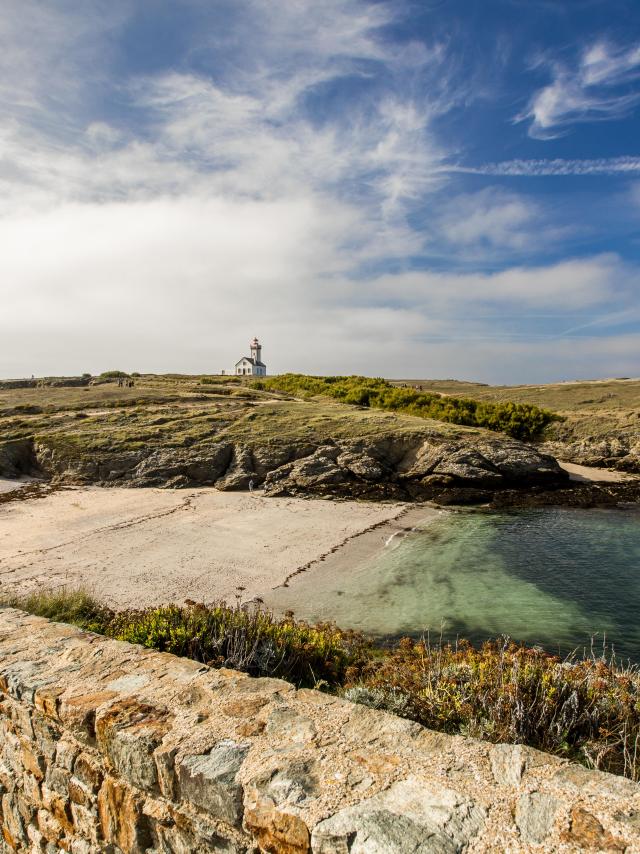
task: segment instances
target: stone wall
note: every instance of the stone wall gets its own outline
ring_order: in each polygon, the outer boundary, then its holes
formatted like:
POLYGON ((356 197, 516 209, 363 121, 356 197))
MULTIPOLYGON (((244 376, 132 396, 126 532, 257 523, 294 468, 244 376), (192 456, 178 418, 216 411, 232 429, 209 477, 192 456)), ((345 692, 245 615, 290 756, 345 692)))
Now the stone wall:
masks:
POLYGON ((640 851, 640 786, 623 779, 585 769, 534 750, 438 734, 405 720, 274 679, 256 679, 110 640, 12 610, 0 611, 0 784, 3 851, 133 854, 140 852, 285 852, 289 854, 406 854, 410 852, 503 851, 640 851))

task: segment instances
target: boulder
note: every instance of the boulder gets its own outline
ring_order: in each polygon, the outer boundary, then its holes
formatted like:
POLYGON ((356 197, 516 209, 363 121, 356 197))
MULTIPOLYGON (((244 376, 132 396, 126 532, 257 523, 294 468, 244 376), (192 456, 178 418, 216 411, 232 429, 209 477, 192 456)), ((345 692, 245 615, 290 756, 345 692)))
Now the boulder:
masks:
POLYGON ((185 484, 213 484, 227 470, 232 458, 233 446, 226 443, 217 443, 191 448, 170 448, 154 450, 139 463, 131 475, 132 486, 160 486, 166 484, 169 480, 180 477, 185 479, 185 484))
POLYGON ((241 445, 234 447, 233 452, 232 459, 224 477, 216 481, 216 488, 223 491, 245 490, 249 488, 249 481, 258 482, 258 475, 255 470, 252 452, 250 448, 241 445))
POLYGON ((407 854, 411 852, 432 852, 440 854, 454 854, 465 849, 482 827, 486 816, 485 809, 453 790, 413 778, 395 783, 385 791, 337 813, 316 825, 312 834, 312 850, 314 854, 341 854, 348 851, 352 854, 407 854))
POLYGON ((0 476, 12 478, 32 473, 37 467, 34 452, 32 440, 19 440, 0 443, 0 476))

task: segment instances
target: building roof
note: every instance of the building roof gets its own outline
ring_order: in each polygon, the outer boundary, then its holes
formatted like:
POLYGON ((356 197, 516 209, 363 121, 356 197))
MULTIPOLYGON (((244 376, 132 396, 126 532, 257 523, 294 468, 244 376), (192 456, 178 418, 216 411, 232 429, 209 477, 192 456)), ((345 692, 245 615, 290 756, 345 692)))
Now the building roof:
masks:
POLYGON ((246 356, 237 361, 235 367, 241 363, 241 362, 246 361, 252 365, 262 367, 267 367, 262 361, 255 360, 251 357, 246 357, 246 356))

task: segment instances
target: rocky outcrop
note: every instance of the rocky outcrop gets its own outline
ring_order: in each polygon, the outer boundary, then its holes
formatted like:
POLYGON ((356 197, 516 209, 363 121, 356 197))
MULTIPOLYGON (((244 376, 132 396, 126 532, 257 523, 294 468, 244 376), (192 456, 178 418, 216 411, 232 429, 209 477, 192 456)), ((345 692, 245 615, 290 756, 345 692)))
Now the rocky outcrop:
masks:
POLYGON ((230 854, 387 854, 507 851, 516 852, 640 851, 640 785, 585 768, 520 745, 497 745, 429 731, 414 723, 313 690, 298 690, 283 681, 204 667, 195 662, 111 640, 9 609, 0 612, 0 850, 8 852, 70 852, 74 854, 183 854, 214 851, 230 854))
POLYGON ((11 478, 15 478, 30 474, 37 470, 38 466, 34 450, 33 443, 29 440, 19 440, 0 443, 0 476, 11 478))
POLYGON ((579 439, 556 440, 547 442, 541 446, 541 450, 563 460, 583 465, 640 474, 640 429, 633 432, 612 433, 602 437, 595 437, 579 439))
POLYGON ((324 495, 373 498, 424 499, 443 497, 449 501, 488 501, 496 491, 508 489, 524 490, 536 487, 555 488, 564 484, 568 478, 553 458, 513 439, 487 438, 484 433, 465 439, 445 439, 440 435, 398 433, 379 438, 328 440, 321 444, 274 441, 253 445, 223 441, 196 444, 186 447, 143 448, 124 451, 116 449, 84 450, 71 443, 44 440, 21 444, 22 463, 19 469, 17 448, 0 449, 0 474, 12 476, 31 468, 59 481, 153 487, 187 487, 213 485, 222 490, 247 489, 251 480, 255 486, 263 485, 266 495, 324 495))
POLYGON ((524 488, 545 484, 551 487, 566 482, 566 476, 552 457, 546 456, 521 443, 507 440, 501 442, 477 441, 471 448, 468 442, 439 440, 430 438, 410 441, 403 437, 396 444, 387 437, 381 442, 345 441, 322 445, 303 458, 276 468, 265 476, 265 492, 272 495, 293 494, 337 494, 428 499, 456 489, 461 499, 483 500, 497 489, 524 488))
POLYGON ((80 387, 89 385, 92 379, 89 375, 75 377, 51 377, 27 379, 14 379, 0 380, 0 389, 18 389, 48 387, 80 387))

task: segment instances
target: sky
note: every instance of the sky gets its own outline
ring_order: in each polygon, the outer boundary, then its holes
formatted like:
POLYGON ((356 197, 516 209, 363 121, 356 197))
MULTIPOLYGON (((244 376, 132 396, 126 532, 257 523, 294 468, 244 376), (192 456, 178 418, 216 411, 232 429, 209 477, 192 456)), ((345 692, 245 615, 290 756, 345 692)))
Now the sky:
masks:
POLYGON ((229 370, 259 335, 268 371, 458 379, 513 384, 640 374, 640 4, 633 0, 84 0, 3 0, 0 18, 0 377, 127 371, 201 373, 229 370))

